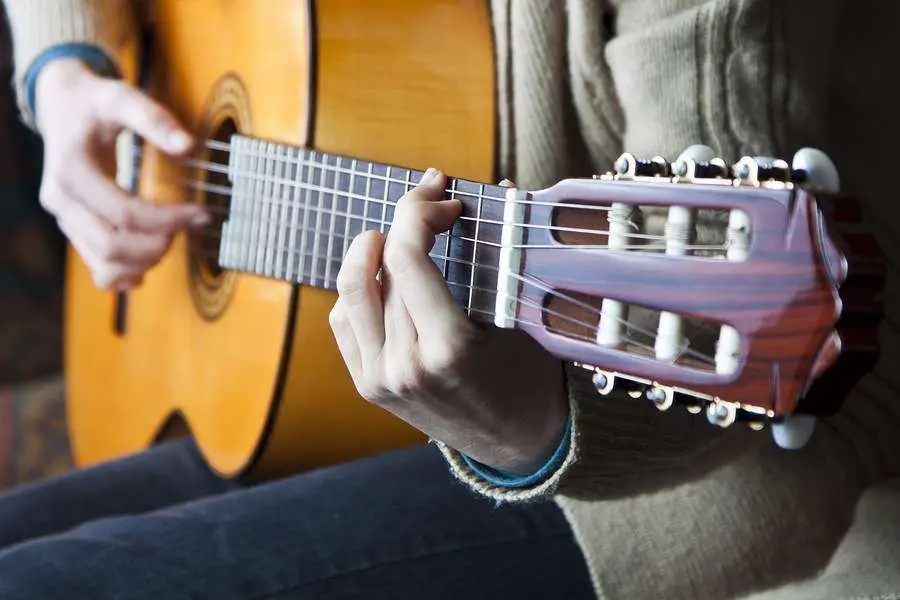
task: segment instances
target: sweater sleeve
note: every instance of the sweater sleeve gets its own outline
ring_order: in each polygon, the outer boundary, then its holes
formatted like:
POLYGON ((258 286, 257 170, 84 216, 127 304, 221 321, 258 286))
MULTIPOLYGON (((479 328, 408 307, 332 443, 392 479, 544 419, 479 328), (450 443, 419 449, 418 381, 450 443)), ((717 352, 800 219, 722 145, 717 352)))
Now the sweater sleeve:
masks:
MULTIPOLYGON (((621 140, 613 136, 598 137, 596 127, 580 133, 597 170, 607 170, 611 164, 598 165, 596 159, 626 150, 638 156, 676 156, 689 145, 705 143, 730 162, 745 154, 789 157, 802 146, 815 146, 827 151, 827 121, 830 54, 838 17, 838 1, 809 0, 781 4, 762 0, 617 0, 612 15, 599 15, 596 1, 570 0, 567 4, 569 81, 574 111, 582 128, 592 123, 609 123, 613 100, 621 107, 621 140), (609 38, 598 44, 597 36, 600 31, 609 38), (613 24, 604 30, 595 20, 613 24), (594 32, 592 37, 581 40, 575 38, 594 32)), ((601 397, 595 391, 588 370, 567 366, 571 422, 568 452, 552 472, 530 486, 512 486, 481 476, 455 451, 437 442, 455 476, 480 493, 501 501, 542 500, 557 495, 590 500, 608 499, 658 491, 699 478, 760 444, 773 444, 768 432, 759 433, 740 426, 724 429, 713 427, 703 418, 677 408, 662 413, 646 401, 619 395, 601 397)), ((517 98, 519 111, 524 103, 517 98)))
POLYGON ((15 65, 13 83, 20 112, 24 123, 32 128, 36 127, 29 92, 29 74, 33 72, 57 49, 64 45, 83 48, 85 56, 93 55, 98 63, 107 63, 117 71, 121 70, 128 48, 133 47, 137 37, 135 6, 134 0, 3 0, 12 33, 15 65))

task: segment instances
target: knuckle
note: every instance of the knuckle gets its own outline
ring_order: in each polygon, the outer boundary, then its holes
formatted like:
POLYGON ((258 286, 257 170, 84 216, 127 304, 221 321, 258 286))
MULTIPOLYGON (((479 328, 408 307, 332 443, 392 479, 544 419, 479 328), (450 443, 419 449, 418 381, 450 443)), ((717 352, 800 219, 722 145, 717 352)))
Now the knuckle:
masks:
POLYGON ((365 300, 368 289, 367 274, 365 269, 360 266, 345 264, 340 270, 336 279, 336 286, 339 296, 347 302, 351 307, 359 304, 365 300))
POLYGON ((418 395, 426 386, 427 378, 424 370, 409 361, 392 361, 385 367, 383 378, 383 388, 391 397, 406 398, 418 395))
POLYGON ((346 313, 339 302, 334 305, 334 306, 329 313, 329 324, 332 330, 339 330, 346 322, 347 318, 346 313))
POLYGON ((97 255, 103 261, 109 263, 114 263, 125 257, 127 246, 122 237, 113 233, 99 237, 97 244, 97 255))
POLYGON ((411 270, 414 264, 414 255, 406 245, 401 243, 391 243, 386 246, 384 254, 384 263, 385 267, 393 277, 401 276, 411 270))
POLYGON ((462 345, 448 341, 443 344, 434 347, 423 353, 421 359, 423 367, 426 372, 438 374, 448 377, 462 369, 466 355, 462 345))
POLYGON ((49 174, 43 178, 44 180, 39 191, 39 202, 42 207, 49 211, 57 209, 65 196, 64 187, 62 183, 55 174, 49 174))

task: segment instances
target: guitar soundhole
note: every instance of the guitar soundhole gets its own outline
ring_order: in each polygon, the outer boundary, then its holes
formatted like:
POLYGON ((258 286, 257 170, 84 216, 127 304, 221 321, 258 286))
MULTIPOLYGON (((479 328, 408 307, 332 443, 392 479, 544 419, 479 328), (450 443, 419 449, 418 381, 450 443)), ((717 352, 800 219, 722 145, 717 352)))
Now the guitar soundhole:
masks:
POLYGON ((213 88, 205 113, 206 117, 198 133, 198 138, 218 142, 209 145, 195 157, 204 167, 195 171, 196 185, 194 201, 207 206, 212 218, 210 224, 203 230, 193 231, 190 235, 188 269, 190 292, 198 313, 206 320, 216 320, 225 310, 233 297, 238 278, 236 273, 222 268, 219 263, 219 253, 223 223, 227 220, 231 197, 231 184, 228 177, 229 149, 233 134, 247 133, 252 130, 248 97, 240 80, 233 75, 229 74, 222 77, 213 88))

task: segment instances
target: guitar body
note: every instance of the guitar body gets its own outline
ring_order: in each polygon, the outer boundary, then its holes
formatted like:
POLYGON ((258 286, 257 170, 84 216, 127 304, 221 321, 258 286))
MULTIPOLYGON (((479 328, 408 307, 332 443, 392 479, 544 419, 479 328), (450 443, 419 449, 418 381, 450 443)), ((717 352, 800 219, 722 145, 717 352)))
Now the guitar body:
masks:
MULTIPOLYGON (((163 261, 150 271, 140 287, 124 296, 98 290, 76 252, 69 250, 65 352, 70 435, 76 464, 84 466, 138 452, 178 432, 190 431, 212 468, 224 477, 274 477, 424 442, 425 438, 391 414, 366 403, 357 394, 332 337, 327 316, 336 298, 333 292, 220 270, 202 255, 218 248, 215 227, 198 236, 178 235, 163 261)), ((479 0, 265 0, 153 0, 152 46, 131 50, 147 61, 150 93, 169 107, 198 137, 228 141, 231 132, 414 168, 434 166, 477 181, 494 181, 494 79, 492 34, 487 3, 479 0)), ((214 201, 182 184, 199 175, 146 146, 136 176, 140 194, 149 201, 162 203, 214 201)), ((214 153, 199 151, 195 159, 221 162, 214 153)))

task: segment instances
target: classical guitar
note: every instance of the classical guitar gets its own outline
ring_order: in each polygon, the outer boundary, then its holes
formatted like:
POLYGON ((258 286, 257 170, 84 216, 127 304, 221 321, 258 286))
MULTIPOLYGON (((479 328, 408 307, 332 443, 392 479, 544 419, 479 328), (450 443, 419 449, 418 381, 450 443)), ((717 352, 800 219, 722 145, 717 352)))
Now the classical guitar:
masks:
POLYGON ((207 229, 177 237, 171 251, 138 289, 123 295, 98 291, 74 250, 69 255, 66 362, 71 440, 81 466, 134 452, 187 428, 212 467, 223 476, 276 476, 425 441, 420 434, 357 396, 327 325, 337 274, 351 238, 365 229, 389 230, 396 201, 434 164, 452 174, 446 194, 461 201, 465 210, 453 228, 438 238, 431 255, 463 311, 486 326, 522 329, 556 355, 590 370, 600 395, 619 389, 664 411, 679 405, 722 427, 744 422, 757 429, 793 414, 833 412, 845 390, 869 368, 877 352, 878 294, 884 278, 879 251, 863 227, 857 204, 811 178, 805 165, 819 154, 802 151, 793 162, 749 157, 730 165, 719 159, 676 161, 625 154, 610 172, 591 179, 571 179, 538 191, 494 186, 494 76, 490 23, 485 2, 336 0, 316 3, 293 0, 155 0, 141 48, 122 48, 143 59, 130 75, 168 105, 204 140, 194 157, 176 162, 136 143, 121 180, 155 202, 203 202, 217 218, 207 229), (700 214, 722 223, 722 240, 697 240, 694 226, 700 214), (653 234, 644 224, 648 214, 663 215, 663 232, 653 234))

